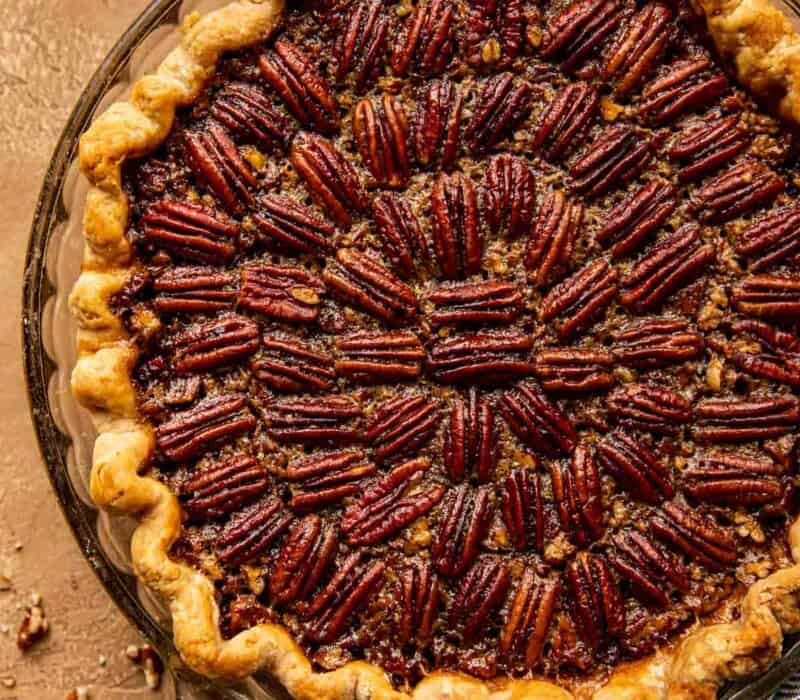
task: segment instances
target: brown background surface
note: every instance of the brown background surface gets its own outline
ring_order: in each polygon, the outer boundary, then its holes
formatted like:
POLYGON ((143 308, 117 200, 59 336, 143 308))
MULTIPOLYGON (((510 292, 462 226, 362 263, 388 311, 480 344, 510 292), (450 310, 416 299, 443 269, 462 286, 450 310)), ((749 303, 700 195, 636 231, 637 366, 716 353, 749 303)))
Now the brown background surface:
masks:
POLYGON ((20 344, 20 301, 25 249, 34 206, 49 157, 64 123, 79 93, 114 41, 146 5, 146 0, 0 0, 0 209, 4 225, 0 234, 0 446, 0 572, 11 580, 11 590, 0 591, 0 700, 63 700, 75 686, 88 686, 90 699, 159 698, 160 694, 144 691, 141 677, 124 656, 126 646, 141 640, 109 598, 81 554, 58 507, 41 462, 29 417, 22 372, 20 344), (49 637, 23 656, 16 648, 15 635, 25 607, 33 591, 40 593, 51 628, 49 637))

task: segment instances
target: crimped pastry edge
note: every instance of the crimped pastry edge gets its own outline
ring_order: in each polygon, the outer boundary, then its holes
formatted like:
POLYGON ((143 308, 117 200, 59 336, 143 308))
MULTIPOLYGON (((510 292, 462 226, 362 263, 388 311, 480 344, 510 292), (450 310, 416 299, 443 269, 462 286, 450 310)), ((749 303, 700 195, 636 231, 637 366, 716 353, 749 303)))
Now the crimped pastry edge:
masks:
MULTIPOLYGON (((90 183, 84 215, 85 248, 82 272, 70 295, 70 307, 78 323, 78 359, 72 375, 72 394, 90 413, 97 432, 89 488, 97 506, 136 516, 138 525, 131 539, 132 564, 139 578, 163 597, 170 607, 175 645, 187 665, 204 675, 222 679, 242 679, 260 670, 270 673, 298 700, 567 700, 574 695, 548 681, 502 679, 486 683, 458 673, 434 672, 408 693, 394 690, 383 669, 363 661, 352 662, 333 672, 318 673, 283 626, 263 623, 226 640, 221 637, 213 586, 206 576, 169 558, 169 549, 181 530, 181 509, 177 498, 160 481, 139 474, 155 446, 152 427, 139 418, 130 374, 138 352, 110 307, 111 296, 122 288, 130 274, 132 252, 125 236, 128 218, 127 199, 122 189, 121 165, 125 158, 142 155, 158 146, 170 132, 176 108, 190 103, 201 91, 223 52, 254 44, 275 29, 283 10, 283 0, 238 0, 204 16, 190 15, 184 23, 182 40, 156 71, 135 82, 127 101, 116 102, 97 118, 80 140, 80 168, 90 183)), ((780 656, 783 635, 800 631, 800 562, 752 585, 742 600, 740 617, 733 622, 694 627, 680 642, 639 661, 618 667, 604 686, 577 692, 601 700, 689 700, 714 698, 721 684, 762 674, 780 656)), ((709 28, 722 54, 734 60, 741 80, 758 95, 781 89, 780 110, 783 116, 800 123, 800 39, 787 18, 767 0, 695 0, 698 8, 707 15, 709 28)), ((788 539, 793 561, 800 561, 800 517, 789 528, 788 539)))

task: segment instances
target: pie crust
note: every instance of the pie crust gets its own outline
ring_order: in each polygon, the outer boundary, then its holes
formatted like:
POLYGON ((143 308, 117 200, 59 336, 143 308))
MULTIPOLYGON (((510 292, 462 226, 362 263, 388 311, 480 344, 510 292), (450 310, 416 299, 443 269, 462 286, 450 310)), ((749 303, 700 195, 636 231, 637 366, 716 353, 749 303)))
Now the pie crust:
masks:
MULTIPOLYGON (((74 396, 90 411, 97 433, 91 473, 91 495, 99 506, 135 516, 139 523, 131 539, 132 562, 139 578, 170 603, 175 644, 186 663, 201 674, 220 679, 240 679, 262 670, 272 675, 298 700, 471 699, 571 698, 571 693, 549 682, 501 679, 485 683, 457 673, 434 672, 407 694, 394 690, 383 669, 363 661, 351 662, 334 671, 318 674, 285 628, 275 624, 260 624, 225 641, 220 634, 213 586, 205 576, 167 555, 181 528, 181 508, 175 495, 161 482, 139 474, 154 447, 154 429, 137 415, 137 401, 130 375, 138 353, 110 306, 112 296, 123 288, 129 276, 133 252, 125 236, 128 212, 120 168, 125 159, 148 153, 167 137, 177 107, 191 104, 213 72, 221 53, 253 44, 273 31, 283 11, 282 0, 239 0, 205 16, 192 15, 185 20, 181 45, 172 51, 155 73, 136 82, 127 101, 116 103, 97 118, 80 142, 80 165, 90 184, 84 219, 85 250, 82 271, 69 300, 78 323, 77 342, 79 357, 71 379, 74 396)), ((703 626, 697 623, 677 642, 640 661, 618 666, 604 687, 589 687, 579 694, 599 699, 714 698, 721 684, 762 674, 781 655, 782 636, 800 631, 800 564, 778 571, 750 587, 740 604, 740 615, 734 621, 703 626)), ((735 61, 741 81, 756 94, 777 102, 782 116, 800 122, 800 38, 789 20, 768 0, 696 0, 721 54, 735 61)), ((800 518, 788 528, 788 542, 793 559, 800 563, 800 518)))

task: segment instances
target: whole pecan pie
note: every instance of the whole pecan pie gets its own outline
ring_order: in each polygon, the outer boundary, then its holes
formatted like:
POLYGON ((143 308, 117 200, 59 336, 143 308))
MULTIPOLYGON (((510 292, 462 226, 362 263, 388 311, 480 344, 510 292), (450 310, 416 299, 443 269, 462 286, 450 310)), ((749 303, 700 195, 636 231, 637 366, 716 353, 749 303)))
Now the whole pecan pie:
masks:
POLYGON ((769 4, 699 3, 709 22, 680 0, 401 0, 326 0, 287 9, 274 2, 237 1, 205 17, 189 17, 182 46, 94 124, 81 143, 81 164, 89 179, 84 270, 71 297, 79 325, 74 392, 93 411, 98 429, 91 488, 97 502, 141 518, 131 545, 137 574, 170 601, 177 647, 191 666, 213 677, 243 677, 264 668, 298 698, 681 698, 713 697, 720 683, 762 671, 780 654, 782 635, 800 629, 796 474, 800 410, 800 206, 794 203, 800 177, 791 120, 796 119, 800 42, 787 19, 769 4), (732 65, 752 93, 735 85, 732 65))

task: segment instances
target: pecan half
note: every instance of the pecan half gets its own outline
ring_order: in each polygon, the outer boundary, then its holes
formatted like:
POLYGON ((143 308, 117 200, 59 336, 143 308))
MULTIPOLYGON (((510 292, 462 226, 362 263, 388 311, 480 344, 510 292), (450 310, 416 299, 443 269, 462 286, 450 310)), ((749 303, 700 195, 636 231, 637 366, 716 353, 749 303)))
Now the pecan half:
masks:
POLYGON ((653 153, 652 141, 649 136, 631 126, 623 124, 607 126, 580 154, 570 167, 569 173, 572 179, 572 189, 589 197, 596 197, 607 193, 636 179, 651 160, 653 153))
POLYGON ((577 443, 577 432, 567 416, 554 404, 546 396, 538 386, 532 383, 521 383, 514 388, 503 393, 498 407, 513 432, 527 445, 549 456, 558 456, 562 454, 571 454, 577 443))
POLYGON ((409 278, 414 272, 415 260, 428 261, 428 246, 418 218, 412 211, 408 203, 400 196, 388 193, 379 195, 373 202, 373 216, 377 231, 384 244, 382 251, 398 275, 405 279, 409 278))
POLYGON ((788 395, 757 397, 747 399, 708 399, 700 402, 695 408, 696 423, 693 432, 695 440, 702 442, 737 442, 775 438, 787 434, 797 427, 800 416, 800 405, 795 397, 788 395))
POLYGON ((156 428, 156 443, 159 450, 169 459, 174 462, 181 462, 197 456, 254 429, 257 421, 248 408, 246 395, 231 393, 206 398, 190 409, 174 414, 172 418, 156 428))
POLYGON ((532 171, 523 159, 505 153, 493 157, 488 164, 483 192, 483 202, 489 228, 494 235, 502 233, 509 238, 518 238, 530 230, 533 220, 536 203, 535 196, 535 181, 532 171))
POLYGON ((712 571, 718 571, 734 563, 738 557, 736 543, 732 535, 713 520, 696 512, 672 503, 668 503, 662 506, 663 514, 657 515, 651 519, 650 526, 655 536, 712 571))
POLYGON ((269 550, 272 543, 288 528, 292 521, 292 516, 283 509, 283 505, 279 498, 273 496, 254 504, 233 516, 223 529, 216 542, 216 553, 221 562, 229 566, 236 566, 252 560, 269 550))
POLYGON ((607 397, 607 409, 612 416, 616 417, 621 425, 664 435, 675 435, 682 424, 692 420, 692 408, 690 403, 680 395, 664 387, 647 384, 631 383, 615 388, 607 397))
POLYGON ((365 383, 389 383, 417 378, 421 373, 425 352, 417 335, 411 332, 382 332, 361 332, 338 338, 335 343, 339 354, 335 364, 336 375, 347 377, 352 380, 365 383))
POLYGON ((222 126, 212 123, 205 131, 187 132, 184 138, 185 151, 188 163, 196 177, 212 191, 231 213, 238 215, 244 214, 245 205, 252 205, 254 199, 250 189, 257 186, 257 180, 249 165, 240 154, 235 144, 222 126))
POLYGON ((329 285, 331 292, 345 301, 390 324, 396 325, 413 317, 417 309, 417 302, 413 290, 389 270, 368 254, 351 249, 343 248, 338 251, 336 256, 337 264, 328 264, 323 273, 323 279, 329 285))
POLYGON ((439 580, 437 575, 426 561, 415 561, 398 573, 398 592, 396 600, 400 601, 400 610, 398 622, 398 634, 401 644, 406 644, 413 640, 419 643, 425 643, 432 635, 434 623, 438 614, 441 595, 439 580))
POLYGON ((601 317, 605 315, 607 309, 617 292, 617 272, 604 259, 597 259, 551 289, 539 305, 539 316, 542 321, 547 322, 557 318, 562 319, 555 325, 559 340, 566 341, 585 331, 601 317))
POLYGON ((302 267, 280 266, 257 262, 244 265, 242 273, 242 283, 237 302, 239 306, 275 319, 292 322, 313 322, 318 316, 322 296, 325 292, 325 286, 319 278, 302 267))
POLYGON ((336 149, 330 141, 318 135, 303 132, 293 141, 290 151, 290 161, 303 180, 307 191, 318 205, 329 212, 334 221, 344 228, 349 228, 352 222, 351 211, 366 213, 369 209, 369 202, 353 166, 340 151, 336 149))
POLYGON ((444 496, 446 489, 442 484, 426 485, 423 490, 418 487, 423 476, 430 466, 430 460, 423 458, 418 458, 398 465, 364 490, 359 500, 345 509, 340 525, 348 545, 372 545, 385 541, 430 511, 444 496))
POLYGON ((439 402, 420 394, 406 393, 384 401, 375 410, 366 428, 365 441, 375 447, 374 458, 380 465, 399 457, 414 454, 431 440, 440 422, 439 402))
POLYGON ((703 336, 692 329, 688 322, 681 319, 661 318, 656 317, 633 321, 614 333, 613 355, 616 360, 625 365, 641 369, 652 369, 685 362, 700 357, 704 347, 703 336))
POLYGON ((246 317, 238 315, 227 315, 199 325, 185 329, 174 337, 172 341, 174 352, 174 368, 178 374, 207 371, 238 362, 255 352, 259 347, 260 332, 257 324, 246 317))
POLYGON ((569 461, 553 461, 550 466, 551 483, 555 502, 562 528, 576 545, 582 547, 600 538, 604 532, 600 477, 594 457, 585 445, 577 445, 569 461))
POLYGON ((448 66, 455 44, 455 31, 456 9, 453 4, 444 0, 421 0, 407 18, 394 45, 395 49, 391 58, 391 69, 396 76, 405 76, 413 62, 423 74, 441 73, 448 66))
POLYGON ((161 313, 181 313, 192 314, 211 313, 231 308, 237 296, 236 279, 231 272, 208 267, 191 266, 168 268, 153 281, 154 301, 155 310, 161 313))
POLYGON ((462 89, 446 78, 429 83, 418 100, 415 121, 415 150, 417 161, 424 166, 430 166, 438 160, 442 168, 447 169, 453 165, 459 153, 460 141, 460 131, 463 97, 462 89))
POLYGON ((506 658, 521 657, 524 661, 525 667, 530 669, 535 667, 540 661, 561 588, 560 580, 552 579, 537 584, 533 568, 526 567, 519 581, 511 604, 506 615, 504 625, 499 637, 498 646, 501 652, 506 658))
POLYGON ((511 579, 510 573, 506 564, 498 559, 493 558, 478 561, 465 576, 449 610, 448 619, 450 626, 460 630, 465 644, 472 643, 489 622, 490 617, 505 601, 511 579))
POLYGON ((608 247, 613 257, 618 258, 634 252, 640 248, 644 241, 661 228, 676 208, 678 203, 678 193, 676 188, 668 182, 660 179, 654 179, 636 190, 628 194, 608 211, 596 238, 604 247, 608 247))
POLYGON ((536 354, 534 362, 534 373, 546 391, 557 393, 581 393, 603 391, 613 386, 615 382, 612 372, 613 356, 608 351, 573 347, 575 348, 543 349, 536 354))
POLYGON ((467 63, 475 67, 490 65, 499 69, 508 67, 520 53, 523 39, 524 21, 521 0, 470 0, 467 18, 467 29, 465 47, 467 63))
POLYGON ((542 111, 531 143, 533 150, 540 150, 549 161, 558 161, 583 143, 597 114, 600 102, 597 91, 584 81, 566 85, 542 111))
POLYGON ((538 287, 560 279, 568 268, 583 219, 584 207, 580 202, 573 202, 562 191, 556 190, 547 194, 540 208, 526 245, 525 256, 525 266, 531 279, 538 287))
POLYGON ((704 120, 698 125, 690 125, 677 134, 666 151, 669 158, 683 164, 677 175, 682 182, 694 181, 728 164, 738 155, 747 149, 751 140, 747 128, 740 120, 739 114, 711 120, 704 120))
POLYGON ((273 50, 266 51, 259 59, 259 67, 262 75, 282 100, 291 114, 304 125, 325 133, 334 133, 338 124, 338 107, 335 96, 321 74, 308 56, 297 46, 285 38, 280 38, 275 41, 273 50))
POLYGON ((170 200, 162 200, 151 205, 142 217, 144 238, 153 245, 164 248, 182 259, 209 264, 225 264, 235 256, 238 230, 237 224, 213 209, 189 203, 170 200))
POLYGON ((428 372, 443 384, 481 383, 495 383, 530 374, 533 369, 528 357, 533 345, 532 336, 510 331, 501 333, 481 333, 456 336, 436 342, 431 351, 426 365, 428 372))
POLYGON ((408 143, 409 133, 408 121, 403 107, 399 100, 390 94, 382 94, 379 107, 372 99, 362 99, 356 105, 353 117, 353 133, 361 158, 378 185, 396 188, 401 188, 406 185, 409 177, 408 143))
POLYGON ((783 178, 762 162, 748 158, 736 164, 695 191, 690 205, 701 221, 712 223, 724 223, 772 202, 783 190, 785 186, 783 178))
POLYGON ((251 84, 243 83, 234 83, 225 86, 218 94, 210 108, 211 116, 245 141, 252 142, 269 152, 284 146, 294 136, 294 128, 285 117, 275 110, 270 100, 263 90, 251 84))
POLYGON ((684 491, 699 501, 714 504, 730 505, 759 506, 779 501, 783 497, 784 488, 780 481, 784 471, 782 466, 770 460, 751 455, 716 451, 704 455, 698 462, 696 466, 683 470, 682 475, 686 481, 684 491))
POLYGON ((698 58, 681 58, 668 65, 660 75, 648 83, 643 90, 639 107, 639 117, 650 125, 662 125, 672 121, 685 112, 698 110, 711 104, 728 88, 728 81, 722 73, 712 68, 712 62, 707 57, 698 58))
POLYGON ((336 230, 332 224, 318 216, 309 208, 298 203, 290 197, 275 194, 263 197, 259 200, 260 208, 252 217, 258 227, 257 234, 260 241, 268 247, 304 253, 316 254, 333 251, 333 240, 336 230))
POLYGON ((736 252, 749 260, 749 269, 753 272, 760 272, 782 263, 789 263, 795 267, 800 260, 800 207, 795 206, 779 207, 747 227, 741 234, 736 246, 736 252))
POLYGON ((355 87, 358 92, 362 91, 378 78, 383 66, 387 35, 390 25, 381 0, 364 0, 366 1, 353 3, 338 36, 334 50, 336 62, 335 79, 339 82, 352 73, 355 87))
POLYGON ((265 493, 268 485, 267 471, 251 456, 237 455, 195 474, 181 486, 180 492, 184 499, 182 505, 189 516, 194 519, 213 519, 232 513, 265 493))
POLYGON ((443 276, 447 279, 460 279, 480 272, 483 252, 483 237, 476 192, 471 180, 457 172, 450 175, 441 173, 435 181, 431 194, 432 227, 434 251, 443 276))
POLYGON ((541 481, 538 472, 518 468, 511 471, 506 478, 502 495, 502 511, 504 524, 515 550, 523 551, 530 547, 540 552, 544 549, 544 512, 542 498, 541 481))
POLYGON ((622 305, 638 313, 655 310, 680 289, 699 277, 705 268, 715 260, 716 256, 714 243, 702 243, 700 227, 693 223, 688 223, 651 247, 623 280, 620 301, 622 305))
POLYGON ((283 475, 288 482, 296 484, 289 504, 293 511, 304 511, 315 510, 334 503, 339 503, 342 499, 360 493, 363 487, 363 480, 377 473, 377 468, 374 463, 368 461, 364 452, 359 450, 352 450, 313 455, 288 463, 283 475))
POLYGON ((512 133, 526 115, 529 108, 530 88, 524 83, 515 81, 512 73, 502 73, 489 78, 484 81, 476 98, 473 114, 465 130, 465 137, 473 151, 482 152, 494 148, 503 138, 512 133))
POLYGON ((449 428, 445 436, 443 448, 444 465, 450 479, 455 482, 461 482, 466 475, 474 472, 479 482, 488 482, 492 477, 496 459, 494 439, 494 411, 487 400, 479 396, 477 389, 473 387, 469 390, 467 402, 461 396, 453 402, 450 415, 449 428))
POLYGON ((284 393, 300 393, 329 390, 335 382, 334 362, 330 356, 305 343, 292 338, 283 338, 275 336, 265 336, 262 340, 263 354, 251 363, 251 368, 255 377, 273 390, 284 393))
POLYGON ((795 334, 784 331, 759 321, 746 319, 734 323, 732 327, 737 334, 747 336, 760 344, 760 352, 752 352, 745 350, 733 350, 729 357, 738 368, 751 374, 791 386, 796 388, 800 387, 800 340, 795 334))
POLYGON ((459 577, 468 569, 477 556, 479 547, 488 530, 493 511, 493 507, 490 498, 491 486, 481 486, 476 489, 465 483, 448 492, 443 505, 438 534, 431 550, 432 559, 436 570, 444 576, 459 577))
POLYGON ((284 540, 269 579, 269 592, 271 600, 277 605, 286 605, 307 599, 319 582, 337 553, 338 543, 335 528, 325 524, 317 514, 310 514, 295 522, 284 540))
POLYGON ((800 316, 800 275, 794 274, 760 274, 747 276, 732 290, 732 300, 737 309, 750 316, 765 318, 773 318, 785 320, 797 320, 800 316))
POLYGON ((660 462, 654 454, 640 441, 621 431, 617 431, 606 436, 597 446, 598 461, 603 470, 609 473, 629 491, 636 498, 647 503, 655 505, 666 499, 672 498, 674 491, 670 482, 670 469, 660 462))
POLYGON ((340 446, 357 442, 360 436, 355 424, 362 415, 362 410, 356 402, 344 396, 332 395, 320 397, 280 401, 271 404, 266 415, 269 435, 280 442, 311 443, 329 443, 340 446))
POLYGON ((560 60, 564 69, 570 72, 582 65, 586 59, 596 52, 619 24, 621 10, 616 0, 576 0, 548 19, 545 26, 540 48, 540 55, 547 60, 560 60))
POLYGON ((485 280, 487 281, 446 283, 436 288, 427 298, 438 308, 430 314, 429 319, 434 327, 451 324, 458 325, 493 323, 507 324, 517 319, 522 312, 523 298, 517 286, 510 282, 499 280, 485 280))

